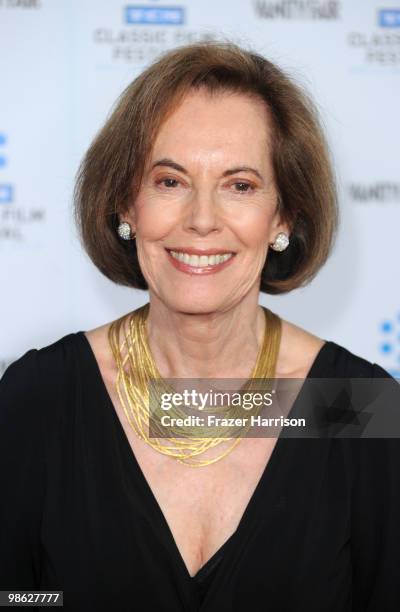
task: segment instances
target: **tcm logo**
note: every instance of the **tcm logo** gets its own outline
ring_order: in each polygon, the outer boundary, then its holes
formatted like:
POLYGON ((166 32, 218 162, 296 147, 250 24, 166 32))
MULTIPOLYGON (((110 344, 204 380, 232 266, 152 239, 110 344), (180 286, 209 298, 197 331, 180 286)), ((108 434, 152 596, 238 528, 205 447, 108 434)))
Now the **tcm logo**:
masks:
POLYGON ((134 5, 136 6, 125 6, 125 22, 128 24, 140 24, 144 25, 148 24, 153 25, 183 25, 185 16, 183 7, 169 7, 165 6, 161 7, 134 5))
POLYGON ((1 184, 0 182, 0 204, 12 203, 13 199, 13 189, 12 185, 8 184, 1 184))
POLYGON ((378 23, 380 27, 395 28, 400 27, 400 8, 395 8, 393 9, 382 9, 378 11, 378 23))

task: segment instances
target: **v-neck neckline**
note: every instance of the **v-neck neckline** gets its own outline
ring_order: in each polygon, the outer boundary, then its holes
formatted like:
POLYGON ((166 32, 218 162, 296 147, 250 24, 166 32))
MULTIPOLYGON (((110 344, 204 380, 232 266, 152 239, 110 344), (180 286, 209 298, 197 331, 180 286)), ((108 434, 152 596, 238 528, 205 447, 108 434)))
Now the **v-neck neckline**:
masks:
MULTIPOLYGON (((231 547, 247 532, 249 537, 248 529, 257 510, 259 499, 266 485, 272 478, 281 459, 284 444, 282 435, 283 427, 279 435, 267 462, 240 519, 236 529, 205 563, 194 576, 191 576, 165 516, 138 462, 104 381, 98 362, 91 345, 84 331, 75 332, 75 336, 81 338, 91 365, 93 366, 93 373, 104 400, 104 406, 111 411, 112 419, 128 463, 132 465, 142 484, 142 488, 148 502, 153 508, 160 520, 159 535, 168 549, 185 581, 195 587, 196 578, 200 573, 204 574, 224 548, 224 555, 218 565, 217 572, 221 572, 221 567, 229 554, 231 547)), ((336 346, 334 342, 326 340, 317 353, 311 366, 304 380, 314 377, 320 377, 319 368, 323 355, 336 346)), ((288 413, 288 419, 294 413, 300 401, 304 391, 304 381, 288 413)), ((193 587, 189 595, 192 601, 195 596, 193 587)), ((208 593, 203 604, 210 598, 208 593)), ((245 539, 242 537, 242 547, 245 539)), ((279 500, 275 506, 279 507, 279 500)))

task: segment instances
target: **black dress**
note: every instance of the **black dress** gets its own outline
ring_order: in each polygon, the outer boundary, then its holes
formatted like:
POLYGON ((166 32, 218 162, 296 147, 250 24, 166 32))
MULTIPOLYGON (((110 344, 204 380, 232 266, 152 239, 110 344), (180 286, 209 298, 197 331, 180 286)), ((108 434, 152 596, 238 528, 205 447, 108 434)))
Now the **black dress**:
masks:
MULTIPOLYGON (((188 572, 162 512, 136 460, 103 381, 94 354, 83 331, 67 335, 44 349, 32 349, 8 367, 0 383, 0 590, 63 589, 65 611, 100 612, 104 611, 205 612, 400 612, 400 441, 396 439, 290 439, 280 436, 236 531, 192 579, 188 572)), ((327 341, 317 356, 307 377, 389 377, 382 368, 356 356, 334 342, 327 341)))

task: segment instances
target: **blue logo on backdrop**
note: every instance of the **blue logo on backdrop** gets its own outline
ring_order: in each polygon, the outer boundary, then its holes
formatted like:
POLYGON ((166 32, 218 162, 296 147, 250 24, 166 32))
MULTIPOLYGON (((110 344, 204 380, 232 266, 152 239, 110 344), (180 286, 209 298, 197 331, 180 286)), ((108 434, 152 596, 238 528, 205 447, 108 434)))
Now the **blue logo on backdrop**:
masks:
MULTIPOLYGON (((7 159, 5 155, 1 152, 0 153, 0 168, 4 167, 6 165, 7 161, 7 159)), ((0 146, 4 146, 5 145, 7 140, 5 134, 0 132, 0 146)))
POLYGON ((400 377, 400 311, 395 319, 384 319, 380 325, 381 338, 382 338, 379 346, 381 354, 390 359, 393 367, 388 370, 394 377, 400 377))
POLYGON ((393 9, 382 9, 378 11, 378 22, 379 26, 383 27, 392 28, 400 27, 400 9, 395 8, 393 9))
POLYGON ((156 25, 182 25, 184 22, 184 8, 176 6, 158 6, 160 7, 134 5, 134 6, 125 6, 125 21, 127 24, 156 25))
POLYGON ((12 203, 13 199, 13 189, 12 185, 8 184, 0 184, 0 204, 12 203))

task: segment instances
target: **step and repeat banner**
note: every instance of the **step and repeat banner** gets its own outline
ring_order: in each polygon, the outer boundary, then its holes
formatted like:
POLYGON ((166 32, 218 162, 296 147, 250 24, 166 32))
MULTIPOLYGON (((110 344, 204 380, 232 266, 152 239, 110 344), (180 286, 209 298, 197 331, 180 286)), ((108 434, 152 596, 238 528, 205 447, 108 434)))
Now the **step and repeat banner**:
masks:
POLYGON ((142 0, 138 3, 115 0, 0 0, 0 373, 26 350, 47 345, 68 333, 90 329, 114 319, 148 301, 148 293, 115 286, 96 270, 80 247, 72 220, 72 192, 78 163, 122 90, 154 59, 168 49, 191 42, 208 39, 228 39, 259 52, 274 61, 311 93, 316 100, 334 157, 340 197, 341 227, 332 257, 310 285, 284 296, 261 296, 261 302, 285 318, 326 339, 333 340, 400 377, 400 137, 400 5, 398 1, 380 2, 372 0, 249 0, 142 0))

